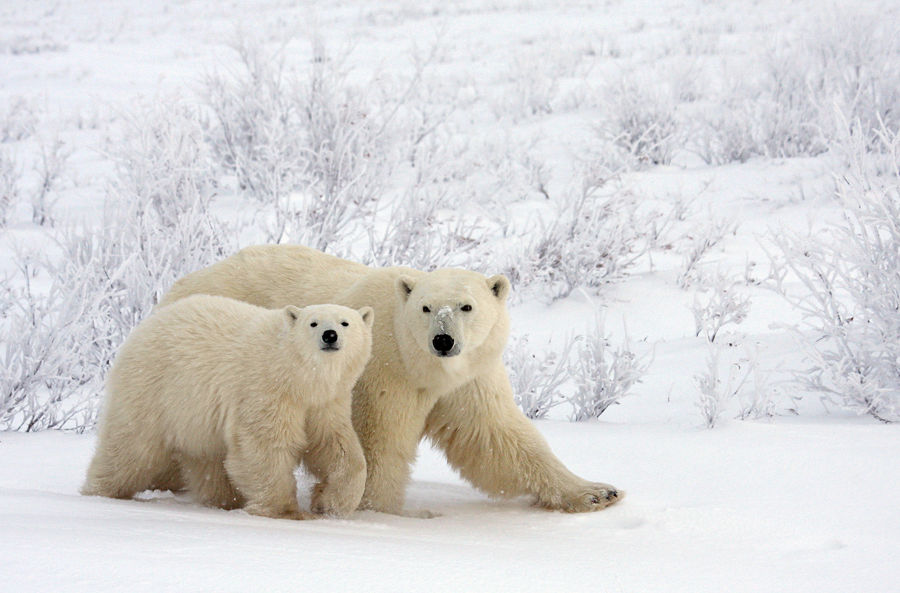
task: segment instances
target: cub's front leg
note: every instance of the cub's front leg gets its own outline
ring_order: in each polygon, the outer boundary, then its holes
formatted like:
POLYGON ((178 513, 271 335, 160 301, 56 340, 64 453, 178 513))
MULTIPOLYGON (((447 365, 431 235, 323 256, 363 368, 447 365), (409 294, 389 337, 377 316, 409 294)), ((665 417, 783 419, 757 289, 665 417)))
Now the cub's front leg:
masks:
POLYGON ((309 410, 307 418, 307 446, 302 456, 304 465, 319 480, 313 489, 311 500, 311 510, 316 513, 343 516, 348 515, 358 507, 363 495, 366 479, 366 463, 363 451, 350 419, 350 395, 343 397, 323 406, 309 410))
POLYGON ((229 479, 246 500, 245 510, 249 513, 274 518, 283 518, 299 520, 317 518, 313 514, 301 511, 298 504, 294 471, 297 464, 297 450, 302 450, 306 439, 298 439, 293 442, 272 441, 272 435, 279 433, 266 423, 239 425, 229 439, 224 466, 229 479))

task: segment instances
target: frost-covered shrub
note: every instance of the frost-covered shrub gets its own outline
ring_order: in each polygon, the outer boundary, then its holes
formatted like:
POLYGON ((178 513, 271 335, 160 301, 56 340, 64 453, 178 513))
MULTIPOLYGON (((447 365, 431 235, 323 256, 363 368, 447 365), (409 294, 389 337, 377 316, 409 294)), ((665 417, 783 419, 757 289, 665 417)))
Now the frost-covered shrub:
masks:
POLYGON ((0 228, 4 227, 8 224, 10 213, 14 210, 19 198, 19 186, 20 172, 14 159, 6 150, 0 150, 0 228))
POLYGON ((37 123, 37 119, 28 101, 22 97, 12 97, 9 102, 8 105, 0 116, 0 143, 14 142, 28 138, 33 134, 37 123))
POLYGON ((216 180, 209 148, 204 140, 201 119, 196 110, 176 99, 156 101, 125 118, 125 129, 121 138, 117 139, 115 149, 109 149, 117 168, 110 197, 125 204, 133 204, 139 216, 145 211, 153 211, 162 227, 176 226, 180 217, 200 203, 206 203, 216 188, 216 180))
MULTIPOLYGON (((747 366, 746 372, 750 381, 749 388, 738 392, 739 409, 738 418, 742 420, 753 419, 770 418, 776 414, 777 400, 786 398, 785 394, 775 387, 770 379, 772 371, 765 371, 760 363, 760 349, 758 345, 745 346, 745 356, 737 362, 747 366)), ((796 411, 791 407, 787 411, 796 411)))
POLYGON ((541 220, 535 232, 525 238, 524 252, 506 272, 517 285, 533 285, 553 300, 566 297, 579 286, 595 288, 620 276, 646 252, 652 239, 649 221, 656 214, 639 212, 635 196, 625 192, 602 195, 598 185, 586 184, 577 192, 569 192, 563 196, 556 216, 541 220))
POLYGON ((610 85, 605 92, 603 109, 607 115, 605 120, 598 126, 598 130, 603 138, 621 148, 629 155, 636 166, 669 164, 675 150, 680 147, 679 126, 675 114, 675 102, 663 88, 623 77, 618 83, 610 85))
MULTIPOLYGON (((878 150, 882 144, 877 131, 885 129, 893 135, 900 131, 900 39, 897 35, 896 18, 885 18, 884 14, 857 8, 841 10, 829 13, 816 22, 803 50, 805 60, 800 65, 809 67, 813 74, 812 85, 821 98, 823 116, 827 116, 832 105, 839 109, 846 121, 854 122, 865 136, 868 148, 878 150)), ((841 122, 837 121, 829 132, 829 138, 841 132, 841 122)))
POLYGON ((575 339, 568 339, 560 354, 554 351, 536 352, 529 346, 529 336, 525 335, 511 340, 504 353, 504 359, 512 387, 516 403, 528 418, 543 418, 554 407, 563 401, 559 390, 568 379, 568 367, 570 353, 575 339))
POLYGON ((639 357, 632 351, 627 335, 619 347, 614 347, 605 331, 602 318, 598 317, 592 332, 580 337, 568 369, 577 390, 567 400, 573 407, 572 420, 579 421, 597 418, 612 405, 616 404, 627 395, 633 386, 641 381, 651 362, 645 357, 639 357))
POLYGON ((24 252, 16 258, 21 275, 3 297, 12 301, 0 325, 4 355, 0 376, 0 427, 30 430, 56 427, 88 429, 95 419, 103 378, 118 346, 178 277, 222 258, 235 249, 228 231, 209 211, 212 188, 201 160, 194 162, 200 148, 185 146, 200 139, 172 107, 161 120, 145 113, 147 136, 134 137, 126 130, 117 177, 109 187, 103 220, 85 226, 61 228, 50 237, 54 249, 41 258, 24 252), (157 191, 160 187, 174 192, 171 201, 157 191), (167 164, 159 168, 146 166, 154 162, 167 164))
POLYGON ((724 109, 710 109, 700 114, 700 122, 690 144, 708 163, 715 164, 746 160, 754 156, 781 157, 814 156, 833 148, 833 142, 842 135, 845 121, 854 122, 870 150, 878 150, 877 131, 883 128, 895 134, 900 127, 900 39, 896 34, 895 20, 857 8, 846 8, 815 17, 792 35, 778 36, 764 53, 760 63, 763 76, 734 83, 718 100, 724 109), (836 111, 841 114, 837 119, 831 115, 836 111))
POLYGON ((685 237, 689 242, 689 246, 683 257, 682 268, 677 279, 678 285, 682 288, 687 288, 696 282, 699 271, 698 266, 706 254, 717 245, 729 234, 736 234, 737 224, 725 218, 720 218, 710 215, 709 220, 703 224, 699 224, 685 237))
POLYGON ((79 388, 92 380, 85 372, 85 367, 72 351, 83 345, 77 340, 93 322, 94 304, 85 293, 85 280, 80 278, 77 285, 64 286, 54 282, 48 292, 40 293, 32 285, 42 279, 40 269, 47 267, 30 256, 22 256, 18 259, 19 275, 8 280, 21 280, 15 288, 10 288, 2 297, 7 300, 0 326, 0 334, 2 346, 0 364, 0 428, 16 430, 33 430, 91 424, 91 406, 79 388))
POLYGON ((696 374, 694 379, 699 391, 696 405, 707 428, 714 428, 730 401, 734 399, 740 391, 749 374, 744 368, 745 361, 738 361, 728 364, 727 375, 723 377, 721 370, 722 363, 720 359, 724 348, 708 341, 708 354, 705 372, 696 374))
POLYGON ((827 227, 811 237, 783 233, 772 234, 771 240, 778 250, 773 255, 773 287, 803 315, 803 323, 794 330, 810 361, 810 367, 796 372, 796 380, 805 390, 821 393, 825 399, 860 414, 867 414, 884 421, 900 421, 900 160, 896 159, 899 137, 895 134, 881 137, 885 152, 894 155, 893 172, 885 177, 848 175, 838 180, 837 196, 844 209, 844 221, 827 227), (801 288, 795 290, 787 280, 799 282, 801 288))
POLYGON ((727 277, 720 273, 715 276, 707 290, 695 294, 692 308, 695 324, 696 337, 702 335, 711 343, 715 342, 722 327, 728 324, 739 324, 743 322, 749 312, 751 301, 739 291, 737 282, 730 281, 727 277))
POLYGON ((268 52, 257 42, 242 37, 233 46, 240 58, 239 67, 234 71, 209 77, 205 86, 205 99, 215 117, 208 132, 215 154, 223 166, 234 173, 242 190, 272 210, 274 221, 265 225, 268 240, 301 242, 322 249, 340 240, 349 228, 366 213, 385 187, 392 149, 387 138, 389 118, 395 111, 385 103, 368 104, 367 100, 379 94, 350 83, 341 60, 328 55, 318 37, 313 42, 313 58, 301 73, 287 66, 283 52, 268 52))
POLYGON ((41 143, 39 159, 35 167, 38 179, 38 184, 31 196, 32 214, 32 222, 37 225, 53 225, 53 220, 51 210, 54 202, 51 198, 51 193, 60 181, 67 160, 71 153, 69 149, 65 146, 61 139, 57 137, 53 141, 41 143))
POLYGON ((368 226, 369 249, 361 259, 367 264, 379 266, 391 266, 402 265, 424 270, 431 270, 442 267, 468 267, 471 254, 482 242, 483 233, 476 220, 468 220, 464 213, 459 212, 446 203, 446 190, 418 180, 392 204, 386 219, 368 226))

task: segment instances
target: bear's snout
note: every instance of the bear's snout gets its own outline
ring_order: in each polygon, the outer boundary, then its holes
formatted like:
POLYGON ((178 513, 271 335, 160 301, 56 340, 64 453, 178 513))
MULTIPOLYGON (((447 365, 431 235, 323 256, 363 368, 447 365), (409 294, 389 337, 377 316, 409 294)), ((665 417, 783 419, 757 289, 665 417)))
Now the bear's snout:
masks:
POLYGON ((433 338, 432 343, 434 349, 439 356, 446 356, 450 355, 455 343, 453 337, 447 334, 438 334, 433 338))
POLYGON ((322 333, 321 338, 322 346, 322 350, 339 350, 338 341, 338 335, 336 331, 332 329, 328 329, 322 333))

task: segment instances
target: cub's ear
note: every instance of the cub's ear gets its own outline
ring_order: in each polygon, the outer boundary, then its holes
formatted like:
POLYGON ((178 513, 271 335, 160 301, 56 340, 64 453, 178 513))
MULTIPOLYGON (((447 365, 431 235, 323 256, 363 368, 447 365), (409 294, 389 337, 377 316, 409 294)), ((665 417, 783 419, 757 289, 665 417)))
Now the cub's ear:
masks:
POLYGON ((300 318, 301 308, 291 305, 290 305, 285 308, 285 315, 288 323, 292 325, 300 318))
POLYGON ((402 301, 406 302, 415 285, 415 281, 410 276, 402 275, 396 280, 396 289, 402 301))
POLYGON ((508 279, 503 274, 500 274, 489 277, 487 281, 488 286, 492 293, 501 301, 505 300, 509 295, 511 287, 508 279))
POLYGON ((374 319, 374 311, 372 307, 368 306, 364 306, 358 310, 358 312, 367 326, 371 329, 373 325, 374 319))

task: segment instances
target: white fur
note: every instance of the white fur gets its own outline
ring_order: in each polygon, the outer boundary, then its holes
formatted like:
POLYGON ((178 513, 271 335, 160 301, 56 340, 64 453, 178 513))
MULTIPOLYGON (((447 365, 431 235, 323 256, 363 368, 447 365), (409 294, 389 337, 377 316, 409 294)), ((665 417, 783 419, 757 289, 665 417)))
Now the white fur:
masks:
POLYGON ((585 481, 569 472, 550 450, 542 436, 516 406, 501 356, 510 330, 506 302, 510 283, 501 275, 487 277, 467 270, 443 269, 427 273, 407 268, 374 269, 300 246, 272 245, 247 248, 223 261, 182 278, 163 299, 161 306, 195 293, 219 294, 267 307, 333 302, 351 307, 372 306, 375 310, 372 357, 353 391, 353 423, 365 451, 368 473, 362 507, 399 513, 418 443, 425 435, 444 450, 450 463, 474 485, 497 497, 533 494, 544 507, 576 512, 601 509, 619 500, 623 494, 609 485, 585 481), (439 332, 450 335, 458 349, 445 356, 436 355, 433 340, 439 332))
POLYGON ((302 461, 319 480, 312 497, 313 511, 346 514, 356 508, 364 491, 365 459, 350 420, 351 391, 371 353, 372 308, 356 310, 337 305, 293 306, 272 310, 217 296, 196 295, 159 309, 134 330, 119 352, 107 380, 107 396, 96 449, 82 493, 127 498, 147 488, 178 488, 184 484, 201 503, 227 508, 245 507, 248 512, 272 517, 309 518, 298 507, 293 469, 302 461), (324 339, 324 331, 336 332, 324 339))

